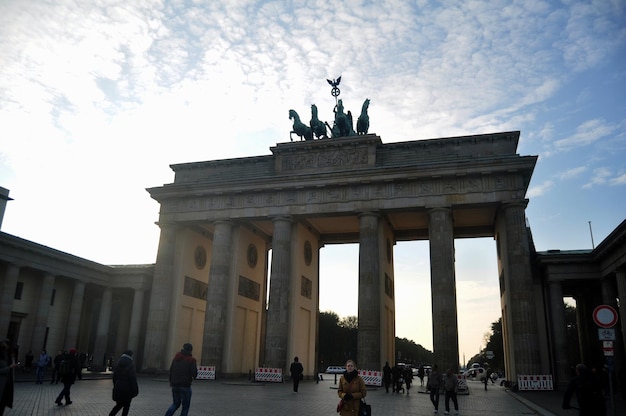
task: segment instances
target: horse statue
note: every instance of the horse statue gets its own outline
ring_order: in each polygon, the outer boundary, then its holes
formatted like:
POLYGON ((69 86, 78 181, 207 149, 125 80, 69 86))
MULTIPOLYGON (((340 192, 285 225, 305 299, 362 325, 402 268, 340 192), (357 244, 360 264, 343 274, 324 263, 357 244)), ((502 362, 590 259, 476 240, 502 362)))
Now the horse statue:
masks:
POLYGON ((366 99, 363 104, 361 113, 357 121, 357 135, 364 135, 368 133, 369 125, 369 118, 367 112, 369 106, 370 100, 366 99))
POLYGON ((313 133, 311 127, 305 125, 301 121, 299 116, 295 110, 291 109, 289 112, 289 120, 294 119, 293 125, 293 129, 290 133, 290 140, 293 141, 292 134, 297 134, 301 140, 313 140, 313 133))
POLYGON ((352 136, 356 134, 353 129, 352 119, 350 111, 347 115, 344 112, 343 101, 339 99, 334 111, 335 113, 335 123, 332 130, 333 132, 333 137, 343 137, 352 136))
POLYGON ((318 119, 318 110, 316 105, 312 103, 311 107, 312 117, 310 121, 310 126, 317 139, 324 138, 328 138, 327 133, 326 124, 322 122, 318 119))

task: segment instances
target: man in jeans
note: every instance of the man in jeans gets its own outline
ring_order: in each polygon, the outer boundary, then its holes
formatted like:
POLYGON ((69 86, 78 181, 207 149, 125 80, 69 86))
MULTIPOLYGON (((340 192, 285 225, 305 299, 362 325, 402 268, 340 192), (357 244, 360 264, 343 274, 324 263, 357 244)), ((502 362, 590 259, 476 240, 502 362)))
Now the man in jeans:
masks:
POLYGON ((434 414, 438 413, 439 400, 442 380, 442 375, 439 373, 437 365, 434 365, 431 370, 428 376, 427 387, 429 391, 430 399, 434 407, 434 414))
POLYGON ((192 355, 192 345, 188 343, 183 345, 182 350, 176 354, 171 363, 169 376, 170 384, 172 390, 173 402, 165 414, 165 416, 172 416, 177 409, 182 405, 182 409, 181 416, 187 416, 189 411, 191 396, 191 383, 197 376, 197 369, 196 360, 192 355))

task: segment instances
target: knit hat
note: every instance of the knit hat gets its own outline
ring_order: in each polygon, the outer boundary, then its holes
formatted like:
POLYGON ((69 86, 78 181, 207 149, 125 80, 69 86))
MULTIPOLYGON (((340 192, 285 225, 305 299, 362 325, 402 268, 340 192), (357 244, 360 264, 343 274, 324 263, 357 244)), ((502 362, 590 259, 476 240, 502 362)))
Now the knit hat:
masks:
POLYGON ((183 350, 187 352, 192 352, 193 348, 191 344, 189 343, 185 343, 183 346, 183 350))
POLYGON ((74 348, 70 348, 69 353, 72 354, 76 354, 77 350, 74 348))

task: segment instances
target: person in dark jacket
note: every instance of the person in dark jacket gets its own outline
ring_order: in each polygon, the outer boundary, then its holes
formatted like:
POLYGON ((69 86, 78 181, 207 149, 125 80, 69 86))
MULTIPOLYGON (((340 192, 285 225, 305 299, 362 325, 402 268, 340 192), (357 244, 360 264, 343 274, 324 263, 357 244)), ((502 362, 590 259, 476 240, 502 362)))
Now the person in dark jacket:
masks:
POLYGON ((65 398, 65 405, 73 404, 70 398, 70 393, 71 387, 75 382, 79 369, 79 365, 75 348, 71 348, 68 353, 63 355, 60 365, 61 380, 64 386, 63 390, 59 394, 55 402, 59 406, 63 406, 62 399, 65 398))
POLYGON ((177 409, 182 405, 181 416, 187 416, 189 411, 190 403, 192 392, 191 387, 192 381, 196 378, 198 373, 196 360, 192 355, 192 345, 188 343, 183 345, 182 350, 176 354, 171 363, 169 378, 173 398, 173 402, 166 412, 164 416, 172 416, 177 409))
POLYGON ((13 407, 14 393, 14 368, 19 365, 13 361, 11 351, 11 344, 7 341, 2 341, 0 344, 0 416, 3 415, 6 407, 11 408, 13 407))
POLYGON ((585 365, 581 363, 577 365, 575 369, 577 375, 571 380, 565 393, 562 404, 562 409, 571 409, 570 402, 572 396, 575 395, 578 403, 579 411, 579 416, 602 416, 606 414, 606 405, 601 386, 585 365))
POLYGON ((303 365, 299 362, 299 358, 296 356, 290 366, 290 370, 291 376, 293 383, 293 390, 296 394, 298 391, 299 383, 303 376, 303 365))
POLYGON ((438 409, 440 396, 440 392, 442 385, 442 375, 439 373, 437 365, 434 365, 431 370, 428 376, 427 386, 428 392, 429 390, 430 399, 434 407, 434 413, 438 413, 438 409))
POLYGON ((63 356, 63 352, 59 350, 56 356, 54 357, 53 362, 52 379, 50 384, 58 384, 61 378, 60 371, 60 364, 63 356))
POLYGON ((383 383, 385 387, 387 394, 389 391, 389 385, 391 384, 392 374, 391 372, 392 370, 388 362, 386 362, 384 367, 383 368, 383 383))
POLYGON ((138 386, 135 367, 133 363, 132 350, 127 350, 122 355, 115 366, 112 379, 114 385, 112 397, 116 404, 108 415, 114 416, 122 409, 122 416, 128 416, 130 406, 132 399, 138 395, 138 386))

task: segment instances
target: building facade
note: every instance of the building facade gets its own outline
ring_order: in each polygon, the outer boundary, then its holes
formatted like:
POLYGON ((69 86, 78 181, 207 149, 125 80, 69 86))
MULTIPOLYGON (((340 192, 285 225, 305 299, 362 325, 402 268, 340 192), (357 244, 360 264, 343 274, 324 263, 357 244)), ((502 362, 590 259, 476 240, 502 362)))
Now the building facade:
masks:
MULTIPOLYGON (((145 371, 161 371, 184 342, 192 342, 202 365, 215 366, 219 376, 235 377, 261 366, 285 369, 296 354, 310 376, 316 371, 316 359, 320 248, 328 244, 359 243, 358 367, 379 370, 385 361, 395 361, 395 295, 393 249, 397 241, 429 240, 430 252, 434 357, 439 366, 459 366, 456 303, 454 243, 456 238, 493 237, 496 241, 503 323, 506 371, 510 380, 519 374, 553 374, 560 382, 571 364, 562 362, 563 297, 576 295, 582 311, 601 301, 617 306, 624 297, 624 223, 592 253, 536 253, 526 221, 526 193, 537 158, 517 155, 519 132, 502 133, 385 144, 376 135, 276 144, 271 155, 173 165, 175 182, 147 190, 161 205, 158 225, 162 231, 155 265, 106 267, 0 232, 1 329, 24 348, 56 350, 76 346, 96 357, 119 354, 128 346, 138 351, 137 365, 145 371), (578 273, 581 264, 587 272, 578 273)), ((580 326, 582 351, 595 351, 592 326, 580 326)), ((615 365, 623 363, 623 330, 619 326, 615 365)))

